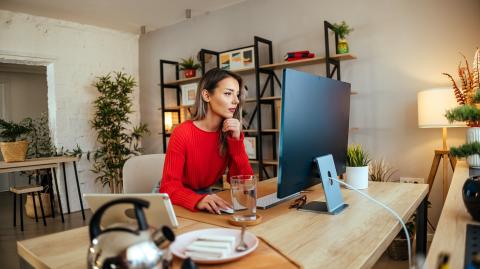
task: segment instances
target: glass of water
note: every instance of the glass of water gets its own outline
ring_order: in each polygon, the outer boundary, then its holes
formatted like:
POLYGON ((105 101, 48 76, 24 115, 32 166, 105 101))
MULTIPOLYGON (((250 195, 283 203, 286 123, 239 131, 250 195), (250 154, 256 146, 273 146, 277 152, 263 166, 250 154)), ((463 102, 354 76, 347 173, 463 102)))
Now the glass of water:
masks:
POLYGON ((233 217, 234 221, 249 221, 256 220, 256 210, 257 188, 257 178, 253 175, 237 175, 230 178, 231 191, 231 195, 234 212, 233 217))

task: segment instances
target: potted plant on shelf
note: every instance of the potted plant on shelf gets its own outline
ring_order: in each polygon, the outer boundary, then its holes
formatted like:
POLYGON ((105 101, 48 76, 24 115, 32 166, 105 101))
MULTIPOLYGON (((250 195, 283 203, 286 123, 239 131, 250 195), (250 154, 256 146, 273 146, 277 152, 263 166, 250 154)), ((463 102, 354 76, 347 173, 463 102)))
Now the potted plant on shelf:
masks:
POLYGON ((468 62, 464 55, 465 66, 459 65, 458 72, 461 82, 461 88, 458 87, 456 82, 450 74, 444 73, 443 74, 449 77, 452 82, 455 96, 459 106, 447 111, 445 116, 450 122, 457 121, 465 122, 469 128, 467 129, 466 144, 457 147, 453 147, 450 149, 452 154, 457 157, 466 157, 470 167, 475 168, 480 168, 480 84, 480 50, 477 48, 474 58, 473 67, 469 66, 468 62))
POLYGON ((0 139, 5 142, 0 142, 0 148, 5 162, 9 162, 24 161, 28 150, 28 141, 22 138, 32 130, 26 126, 22 124, 18 124, 11 121, 6 121, 0 118, 0 139))
POLYGON ((201 67, 200 66, 198 63, 195 63, 193 57, 190 57, 186 59, 181 59, 183 60, 179 63, 180 67, 180 71, 181 69, 184 73, 184 76, 187 78, 191 78, 196 76, 196 70, 201 67))
POLYGON ((367 153, 364 151, 360 145, 350 145, 347 150, 346 166, 346 183, 357 189, 364 189, 368 188, 369 168, 369 164, 370 160, 367 153))
POLYGON ((339 39, 336 50, 337 54, 341 54, 348 53, 349 51, 349 47, 346 38, 354 29, 349 27, 344 20, 339 24, 336 23, 332 26, 334 26, 335 30, 334 30, 337 35, 338 33, 339 39))

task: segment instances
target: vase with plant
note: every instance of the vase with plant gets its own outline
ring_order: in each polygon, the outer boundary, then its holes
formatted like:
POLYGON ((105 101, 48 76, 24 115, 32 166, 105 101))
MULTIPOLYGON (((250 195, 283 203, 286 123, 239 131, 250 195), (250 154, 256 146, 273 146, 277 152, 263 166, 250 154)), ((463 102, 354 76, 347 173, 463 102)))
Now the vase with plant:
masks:
POLYGON ((449 77, 452 83, 455 96, 459 106, 447 111, 446 118, 451 122, 456 121, 465 122, 469 128, 467 130, 466 144, 456 147, 452 147, 451 150, 452 155, 461 158, 465 156, 470 167, 475 168, 480 168, 480 50, 477 48, 472 66, 470 66, 465 56, 463 55, 465 66, 459 65, 458 70, 458 74, 462 85, 459 87, 453 77, 447 73, 442 73, 449 77))
POLYGON ((344 21, 343 21, 339 24, 336 23, 333 25, 335 30, 334 31, 338 36, 339 38, 336 50, 337 54, 341 54, 348 53, 349 51, 348 40, 347 42, 346 38, 354 29, 349 27, 349 25, 344 21))
POLYGON ((142 124, 129 128, 129 114, 133 112, 132 107, 132 101, 130 96, 136 84, 135 79, 122 72, 115 72, 114 75, 108 75, 99 77, 95 85, 100 95, 94 102, 95 111, 93 120, 91 122, 93 128, 97 133, 97 141, 100 146, 92 152, 94 162, 92 171, 97 174, 96 180, 109 187, 112 193, 121 193, 123 189, 122 178, 122 169, 126 160, 135 155, 139 155, 141 150, 140 145, 140 140, 144 134, 149 132, 146 124, 142 124))
POLYGON ((184 76, 187 78, 191 78, 196 76, 196 70, 201 67, 200 66, 198 63, 195 63, 193 57, 190 57, 186 59, 181 59, 181 62, 179 63, 180 67, 180 71, 181 69, 184 73, 184 76))
POLYGON ((25 138, 26 135, 31 132, 31 129, 23 124, 22 123, 18 124, 12 121, 7 121, 3 119, 0 119, 0 139, 4 142, 0 142, 0 148, 5 162, 9 162, 24 161, 28 150, 28 142, 25 138))
POLYGON ((369 158, 367 152, 364 151, 360 145, 350 145, 347 150, 346 166, 346 182, 353 187, 360 189, 364 189, 368 188, 368 176, 370 159, 369 158))

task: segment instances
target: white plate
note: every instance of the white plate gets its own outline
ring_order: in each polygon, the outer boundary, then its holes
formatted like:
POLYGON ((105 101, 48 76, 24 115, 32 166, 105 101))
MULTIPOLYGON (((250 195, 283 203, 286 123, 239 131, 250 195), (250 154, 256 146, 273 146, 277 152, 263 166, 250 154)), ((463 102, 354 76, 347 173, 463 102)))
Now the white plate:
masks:
MULTIPOLYGON (((186 247, 199 238, 200 235, 205 236, 211 235, 220 236, 235 236, 235 247, 240 240, 241 230, 230 229, 222 228, 213 228, 211 229, 205 229, 193 231, 179 235, 170 247, 171 252, 176 256, 182 259, 188 258, 185 255, 185 251, 186 247)), ((235 260, 247 255, 252 252, 258 247, 259 241, 257 237, 253 234, 247 231, 246 231, 244 236, 244 240, 248 247, 247 251, 239 252, 235 251, 229 256, 223 258, 215 259, 193 259, 193 261, 197 263, 208 264, 212 264, 223 263, 235 260)))

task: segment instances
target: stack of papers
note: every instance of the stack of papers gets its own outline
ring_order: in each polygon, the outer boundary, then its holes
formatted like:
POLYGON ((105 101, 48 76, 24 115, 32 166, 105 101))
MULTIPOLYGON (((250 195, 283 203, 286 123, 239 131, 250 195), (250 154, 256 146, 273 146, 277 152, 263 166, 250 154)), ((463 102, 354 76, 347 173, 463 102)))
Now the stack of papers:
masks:
POLYGON ((185 255, 190 257, 193 259, 219 259, 227 257, 231 255, 234 250, 235 246, 235 236, 213 236, 201 236, 186 247, 185 255))

